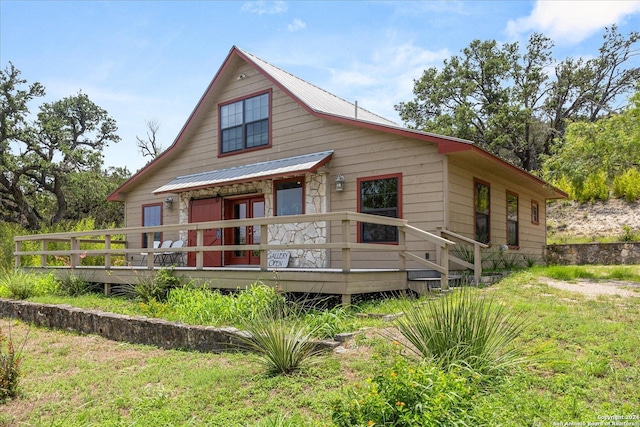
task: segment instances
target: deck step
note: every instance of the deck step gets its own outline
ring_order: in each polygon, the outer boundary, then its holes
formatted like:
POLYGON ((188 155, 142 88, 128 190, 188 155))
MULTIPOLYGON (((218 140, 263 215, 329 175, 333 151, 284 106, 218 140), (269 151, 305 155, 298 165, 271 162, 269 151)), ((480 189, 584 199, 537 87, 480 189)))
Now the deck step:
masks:
POLYGON ((463 276, 459 275, 451 275, 449 278, 449 289, 442 289, 441 277, 412 277, 408 278, 408 288, 421 295, 432 292, 449 292, 451 288, 459 284, 463 276))

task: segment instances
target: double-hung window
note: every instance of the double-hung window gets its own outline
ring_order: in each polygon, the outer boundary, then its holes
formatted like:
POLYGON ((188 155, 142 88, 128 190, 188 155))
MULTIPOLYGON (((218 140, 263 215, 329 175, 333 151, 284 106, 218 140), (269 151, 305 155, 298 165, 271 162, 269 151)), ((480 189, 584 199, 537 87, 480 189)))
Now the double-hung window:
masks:
POLYGON ((224 154, 242 151, 269 145, 270 138, 269 135, 270 96, 268 92, 262 94, 220 106, 220 153, 224 154))
POLYGON ((490 188, 488 184, 476 180, 474 183, 474 198, 475 220, 475 240, 486 244, 490 243, 490 188))
MULTIPOLYGON (((162 225, 162 204, 153 204, 149 205, 144 205, 142 208, 143 212, 143 221, 142 226, 144 227, 157 226, 162 225)), ((153 247, 153 243, 147 241, 147 233, 143 233, 142 238, 142 247, 146 248, 149 247, 153 247)), ((155 232, 153 239, 155 241, 162 241, 162 236, 161 232, 155 232)))
POLYGON ((507 192, 507 200, 506 198, 507 206, 507 245, 511 247, 515 247, 519 246, 519 227, 518 206, 519 204, 517 195, 513 193, 507 192))
MULTIPOLYGON (((395 218, 401 218, 401 175, 398 174, 384 176, 358 179, 358 202, 359 212, 368 214, 384 216, 395 218)), ((397 227, 393 226, 361 222, 359 225, 359 241, 365 243, 398 243, 398 232, 397 227)))

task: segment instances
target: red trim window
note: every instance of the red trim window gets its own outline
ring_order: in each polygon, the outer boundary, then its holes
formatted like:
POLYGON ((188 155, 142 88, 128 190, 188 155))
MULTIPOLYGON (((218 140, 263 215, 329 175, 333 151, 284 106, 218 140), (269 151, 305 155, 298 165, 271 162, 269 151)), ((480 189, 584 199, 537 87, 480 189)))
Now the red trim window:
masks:
MULTIPOLYGON (((398 218, 402 218, 402 174, 391 174, 386 175, 362 178, 357 178, 358 194, 358 211, 362 213, 398 218)), ((358 241, 364 243, 398 243, 398 232, 397 227, 370 223, 359 223, 358 228, 358 241)))
POLYGON ((274 206, 275 216, 294 215, 305 214, 305 200, 304 177, 296 177, 298 178, 276 181, 274 182, 275 208, 274 206))
POLYGON ((519 199, 517 194, 508 191, 506 196, 507 212, 507 245, 510 247, 519 247, 519 199))
POLYGON ((490 187, 488 183, 478 180, 474 180, 474 208, 475 214, 474 218, 475 240, 482 243, 489 244, 491 238, 490 227, 490 187))
POLYGON ((532 224, 537 225, 539 225, 539 205, 538 201, 532 199, 531 204, 531 220, 532 224))
POLYGON ((220 105, 219 110, 219 152, 220 156, 269 147, 271 143, 271 92, 269 91, 220 105))
MULTIPOLYGON (((163 207, 162 203, 158 203, 156 204, 152 204, 142 205, 142 227, 158 226, 162 225, 163 207)), ((142 248, 152 247, 152 244, 148 244, 147 239, 147 233, 143 233, 142 238, 142 248)), ((154 241, 162 241, 162 232, 154 232, 154 241)))

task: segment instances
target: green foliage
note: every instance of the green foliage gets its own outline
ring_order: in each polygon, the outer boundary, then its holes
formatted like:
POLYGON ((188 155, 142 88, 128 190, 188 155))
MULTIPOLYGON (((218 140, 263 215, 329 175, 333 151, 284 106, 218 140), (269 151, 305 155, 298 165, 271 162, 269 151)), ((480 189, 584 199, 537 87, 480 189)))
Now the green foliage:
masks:
POLYGON ((181 286, 181 279, 175 276, 174 267, 159 269, 155 274, 143 277, 138 277, 136 285, 130 286, 126 285, 121 291, 123 294, 135 297, 144 303, 150 303, 151 301, 166 302, 172 289, 181 286))
POLYGON ((640 171, 636 168, 630 168, 621 174, 615 177, 613 183, 613 191, 615 196, 623 198, 628 202, 633 202, 640 198, 640 171))
POLYGON ((348 310, 342 307, 334 307, 336 308, 321 310, 312 310, 305 312, 302 321, 307 324, 310 331, 314 331, 314 336, 318 338, 333 338, 338 334, 344 332, 350 332, 356 329, 354 319, 348 310))
POLYGON ((343 390, 340 397, 332 403, 332 420, 338 427, 359 426, 413 426, 417 427, 428 426, 455 426, 478 425, 482 422, 474 415, 473 406, 478 390, 477 378, 460 369, 442 370, 437 366, 426 364, 414 365, 399 357, 393 365, 382 370, 363 384, 358 383, 343 390))
POLYGON ((313 339, 316 334, 316 330, 303 321, 297 308, 281 301, 243 320, 242 329, 248 333, 241 338, 243 348, 253 354, 270 375, 287 375, 298 371, 314 361, 324 352, 313 339))
POLYGON ((224 296, 219 290, 213 290, 206 287, 194 288, 187 286, 174 288, 170 292, 167 299, 167 304, 180 321, 192 324, 215 325, 239 325, 245 320, 257 316, 261 316, 263 312, 270 310, 271 306, 283 304, 284 296, 275 289, 258 283, 256 283, 246 289, 224 296))
POLYGON ((607 200, 611 191, 617 197, 624 197, 631 202, 637 200, 640 190, 640 178, 637 166, 640 162, 640 141, 637 137, 640 131, 640 91, 632 97, 627 109, 618 114, 614 114, 590 123, 577 121, 567 125, 563 141, 545 161, 542 174, 544 178, 569 194, 572 199, 583 201, 607 200))
POLYGON ((558 280, 567 281, 573 281, 579 279, 594 279, 595 275, 585 267, 575 266, 550 266, 545 269, 545 276, 558 280))
POLYGON ((576 197, 579 202, 594 202, 597 200, 607 200, 609 197, 609 186, 607 182, 607 175, 605 171, 600 171, 588 175, 581 189, 577 192, 576 197))
POLYGON ((58 290, 59 294, 74 297, 80 296, 85 294, 90 291, 90 284, 80 275, 74 274, 70 274, 62 278, 58 283, 58 290))
POLYGON ((524 316, 520 313, 509 313, 505 305, 481 294, 474 288, 465 287, 451 294, 420 306, 406 306, 405 315, 396 321, 399 332, 412 344, 407 348, 418 356, 427 360, 433 360, 439 367, 448 368, 455 365, 463 365, 483 375, 493 375, 505 372, 507 368, 523 362, 518 349, 514 343, 526 325, 524 316))
POLYGON ((7 336, 0 327, 0 404, 8 399, 16 397, 18 393, 19 380, 21 375, 20 367, 22 359, 22 351, 15 348, 11 334, 7 336))
POLYGON ((50 273, 45 275, 33 273, 18 269, 0 269, 0 297, 4 297, 18 299, 28 299, 34 297, 50 294, 54 294, 58 292, 60 282, 56 279, 54 274, 50 273))

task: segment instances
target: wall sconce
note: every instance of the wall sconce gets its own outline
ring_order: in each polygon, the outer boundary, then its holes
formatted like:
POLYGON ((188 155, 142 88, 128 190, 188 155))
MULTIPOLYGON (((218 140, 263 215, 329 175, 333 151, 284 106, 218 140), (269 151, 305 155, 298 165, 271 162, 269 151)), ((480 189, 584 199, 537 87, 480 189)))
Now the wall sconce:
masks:
POLYGON ((335 181, 336 191, 340 192, 344 190, 344 186, 345 180, 344 176, 340 174, 338 174, 335 179, 335 181))
POLYGON ((170 197, 169 197, 165 199, 164 204, 167 209, 171 209, 173 204, 173 199, 170 197))

